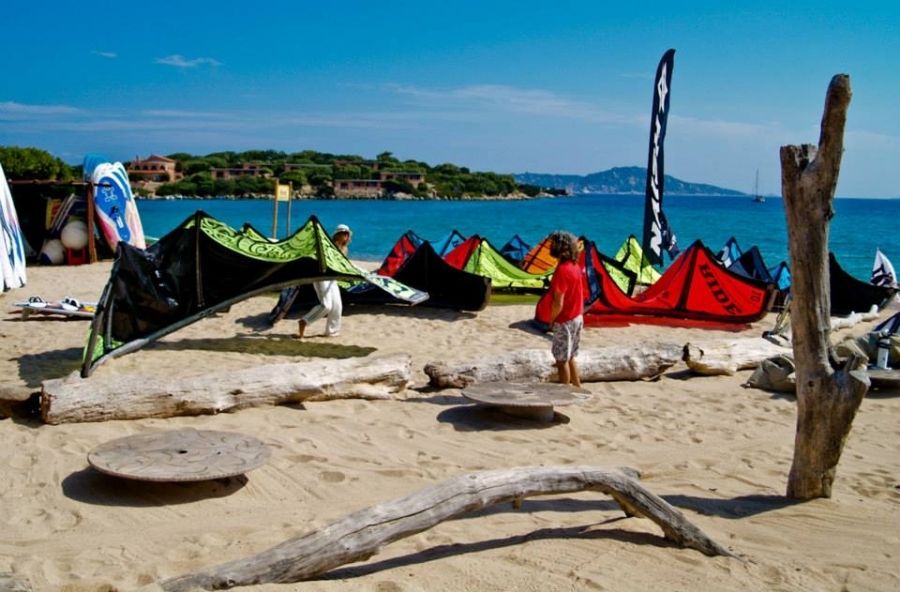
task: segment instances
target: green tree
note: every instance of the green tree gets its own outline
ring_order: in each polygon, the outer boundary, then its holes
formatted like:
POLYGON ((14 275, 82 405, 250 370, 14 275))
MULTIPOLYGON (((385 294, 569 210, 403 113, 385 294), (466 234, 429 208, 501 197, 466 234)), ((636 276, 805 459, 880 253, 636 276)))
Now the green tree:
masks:
POLYGON ((48 152, 38 148, 9 146, 0 148, 0 161, 7 176, 14 179, 67 180, 73 178, 73 171, 71 167, 58 158, 54 157, 48 152))

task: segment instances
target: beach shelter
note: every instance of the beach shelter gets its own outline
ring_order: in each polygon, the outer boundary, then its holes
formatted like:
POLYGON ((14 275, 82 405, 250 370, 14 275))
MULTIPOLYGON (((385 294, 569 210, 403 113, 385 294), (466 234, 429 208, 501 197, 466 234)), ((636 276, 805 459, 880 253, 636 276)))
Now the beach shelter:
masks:
POLYGON ((551 273, 535 274, 529 273, 521 269, 510 262, 487 240, 477 235, 472 235, 443 258, 453 267, 491 279, 493 289, 531 291, 540 291, 544 289, 551 273))
POLYGON ((881 308, 897 293, 897 288, 890 286, 879 286, 853 277, 840 266, 833 252, 829 252, 829 265, 831 306, 830 315, 835 316, 845 316, 854 312, 861 313, 867 312, 874 306, 881 308))
POLYGON ((518 265, 525 257, 529 252, 531 248, 518 234, 514 234, 514 236, 505 243, 500 249, 500 253, 504 255, 511 262, 518 265))
POLYGON ((620 290, 614 290, 608 285, 586 313, 585 324, 592 325, 592 316, 601 325, 603 316, 613 316, 623 317, 630 321, 640 321, 641 316, 676 319, 683 319, 726 324, 745 324, 762 318, 770 308, 775 289, 773 285, 739 275, 725 268, 712 252, 700 241, 696 241, 676 259, 654 284, 635 296, 630 297, 620 290))
POLYGON ((649 261, 644 255, 640 242, 634 235, 629 235, 612 258, 621 263, 623 268, 628 270, 635 274, 637 285, 644 286, 649 286, 655 283, 660 277, 660 273, 651 265, 649 261))
POLYGON ((376 284, 401 299, 414 303, 424 301, 428 295, 393 280, 359 269, 333 244, 327 232, 314 216, 292 235, 281 241, 261 240, 246 229, 236 230, 199 210, 145 250, 119 240, 111 276, 100 297, 87 341, 81 373, 86 378, 96 365, 110 358, 134 351, 155 340, 243 300, 264 292, 325 279, 364 281, 376 284))
POLYGON ((0 165, 0 293, 13 289, 23 287, 27 280, 24 241, 16 210, 2 165, 0 165))
POLYGON ((447 237, 437 241, 430 241, 436 253, 441 257, 445 257, 459 245, 463 243, 466 239, 458 230, 453 229, 447 237))

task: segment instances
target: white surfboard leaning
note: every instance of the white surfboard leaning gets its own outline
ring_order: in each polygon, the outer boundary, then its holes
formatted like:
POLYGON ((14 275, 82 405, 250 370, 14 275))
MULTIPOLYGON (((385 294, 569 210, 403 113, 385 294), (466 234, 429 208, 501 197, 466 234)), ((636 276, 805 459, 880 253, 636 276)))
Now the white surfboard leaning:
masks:
POLYGON ((0 277, 2 277, 2 292, 24 286, 27 280, 24 244, 21 229, 10 190, 1 164, 0 166, 0 277))
POLYGON ((94 187, 95 210, 98 216, 98 226, 111 249, 115 250, 120 240, 142 249, 147 248, 140 218, 124 166, 120 163, 105 162, 96 165, 91 174, 91 181, 94 187))

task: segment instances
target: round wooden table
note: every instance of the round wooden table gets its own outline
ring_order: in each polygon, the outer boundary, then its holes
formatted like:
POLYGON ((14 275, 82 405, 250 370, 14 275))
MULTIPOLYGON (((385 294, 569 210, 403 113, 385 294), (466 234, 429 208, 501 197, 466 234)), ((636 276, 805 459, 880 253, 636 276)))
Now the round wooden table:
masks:
POLYGON ((239 475, 265 464, 270 455, 270 450, 263 442, 254 437, 232 432, 181 429, 138 434, 113 440, 96 447, 88 455, 88 463, 100 472, 119 477, 138 480, 161 482, 181 482, 217 479, 239 475))
POLYGON ((868 368, 867 372, 872 386, 882 388, 900 388, 900 369, 893 369, 889 368, 885 369, 873 366, 868 368))
POLYGON ((518 383, 499 381, 469 385, 462 390, 462 394, 467 398, 481 404, 496 407, 503 412, 513 416, 546 422, 554 421, 554 406, 563 406, 582 402, 590 398, 589 394, 575 392, 571 386, 554 383, 518 383))

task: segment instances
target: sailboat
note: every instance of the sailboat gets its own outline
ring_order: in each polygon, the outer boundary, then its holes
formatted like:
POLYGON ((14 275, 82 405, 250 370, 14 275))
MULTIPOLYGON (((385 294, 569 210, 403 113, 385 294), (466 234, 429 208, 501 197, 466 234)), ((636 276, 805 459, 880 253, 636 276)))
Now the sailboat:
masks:
POLYGON ((756 173, 754 191, 752 201, 756 203, 765 203, 765 197, 759 191, 759 171, 757 168, 756 173))

